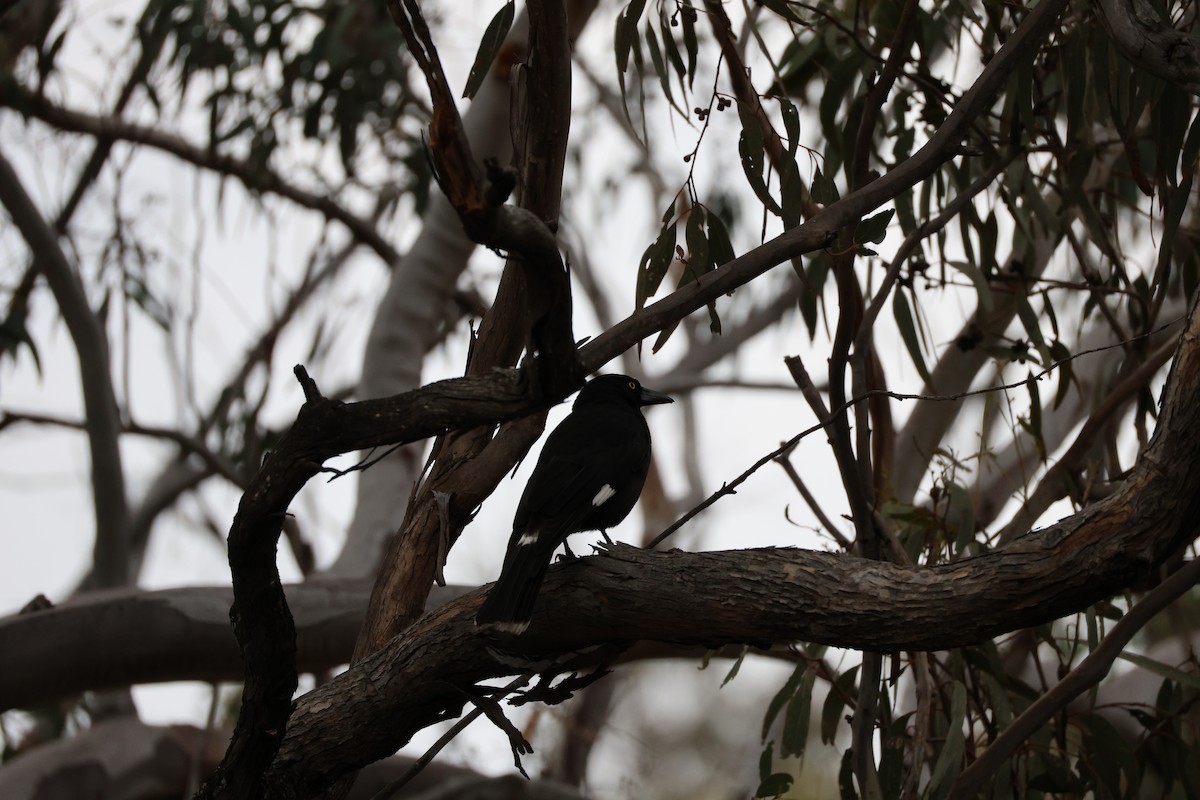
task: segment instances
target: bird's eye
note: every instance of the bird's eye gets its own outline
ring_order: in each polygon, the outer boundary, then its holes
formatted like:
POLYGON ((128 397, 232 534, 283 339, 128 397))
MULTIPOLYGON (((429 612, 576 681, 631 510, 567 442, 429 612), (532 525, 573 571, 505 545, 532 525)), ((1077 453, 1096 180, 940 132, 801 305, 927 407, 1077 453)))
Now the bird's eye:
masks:
POLYGON ((636 391, 637 387, 637 383, 634 381, 630 381, 628 384, 628 388, 632 391, 636 391))

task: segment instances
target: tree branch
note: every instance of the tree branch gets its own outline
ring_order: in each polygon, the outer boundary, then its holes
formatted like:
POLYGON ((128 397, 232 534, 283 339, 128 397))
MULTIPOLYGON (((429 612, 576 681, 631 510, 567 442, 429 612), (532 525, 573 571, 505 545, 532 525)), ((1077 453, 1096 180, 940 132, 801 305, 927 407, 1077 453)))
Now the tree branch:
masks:
POLYGON ((110 373, 110 356, 106 331, 90 306, 82 283, 59 245, 57 236, 41 215, 6 157, 0 152, 0 199, 31 250, 35 265, 43 273, 54 296, 77 353, 91 458, 93 501, 95 516, 94 572, 99 586, 112 587, 127 584, 129 576, 129 515, 119 443, 121 421, 110 373))
POLYGON ((1074 699, 1106 677, 1116 659, 1130 642, 1153 618, 1200 581, 1200 559, 1193 559, 1161 583, 1130 609, 1113 627, 1101 643, 1076 667, 1052 688, 1040 696, 1011 723, 955 781, 950 798, 976 798, 985 781, 997 771, 1037 729, 1066 707, 1074 699))
POLYGON ((1147 0, 1093 0, 1092 8, 1120 51, 1135 65, 1200 97, 1200 37, 1173 29, 1164 15, 1165 8, 1156 7, 1147 0))
POLYGON ((400 254, 378 233, 373 224, 348 210, 327 194, 313 193, 288 182, 261 163, 244 161, 189 142, 182 138, 154 128, 142 126, 114 118, 97 117, 57 106, 42 96, 31 93, 10 84, 0 91, 0 104, 15 108, 60 130, 94 136, 101 140, 122 141, 138 144, 167 153, 199 168, 236 178, 251 192, 274 194, 298 205, 318 212, 344 225, 356 239, 370 248, 388 265, 396 264, 400 254))

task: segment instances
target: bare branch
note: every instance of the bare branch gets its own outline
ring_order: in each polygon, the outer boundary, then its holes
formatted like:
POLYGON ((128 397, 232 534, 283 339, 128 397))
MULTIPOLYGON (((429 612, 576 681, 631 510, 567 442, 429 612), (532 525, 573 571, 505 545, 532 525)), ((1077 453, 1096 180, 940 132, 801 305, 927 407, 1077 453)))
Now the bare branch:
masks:
POLYGON ((24 91, 10 85, 0 91, 0 104, 18 107, 25 113, 61 130, 93 136, 100 140, 123 141, 142 145, 167 153, 199 168, 236 178, 251 192, 275 194, 302 207, 314 210, 344 225, 356 239, 369 247, 387 264, 394 264, 399 258, 397 251, 379 234, 374 225, 341 205, 327 193, 313 193, 288 182, 259 162, 248 162, 226 155, 155 128, 138 125, 114 118, 97 117, 54 105, 45 97, 24 91))
POLYGON ((110 373, 110 357, 107 334, 101 322, 90 307, 81 281, 59 245, 57 236, 37 209, 8 160, 0 152, 0 199, 31 250, 36 267, 45 275, 77 352, 92 465, 92 484, 96 529, 94 552, 94 569, 98 585, 105 587, 121 586, 128 582, 130 565, 128 509, 119 441, 121 421, 110 373))

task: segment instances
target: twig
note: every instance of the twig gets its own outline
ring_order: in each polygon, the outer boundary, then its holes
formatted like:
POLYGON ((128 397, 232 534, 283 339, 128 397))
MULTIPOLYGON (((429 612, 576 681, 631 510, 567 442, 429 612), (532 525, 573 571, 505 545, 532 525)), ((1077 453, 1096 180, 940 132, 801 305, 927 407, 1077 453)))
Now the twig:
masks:
POLYGON ((190 142, 180 136, 115 118, 98 117, 52 104, 44 98, 9 86, 0 97, 0 102, 20 108, 27 114, 61 130, 89 135, 102 139, 138 144, 167 153, 194 166, 238 179, 249 191, 275 194, 305 208, 309 208, 343 224, 358 240, 370 248, 389 265, 397 263, 400 257, 398 251, 382 237, 372 223, 356 215, 338 203, 327 193, 317 194, 290 183, 274 172, 265 170, 263 163, 245 161, 190 142))
POLYGON ((826 531, 834 538, 843 550, 849 551, 854 544, 842 534, 825 513, 815 497, 809 490, 790 459, 791 449, 779 455, 775 460, 780 465, 826 531))
MULTIPOLYGON (((474 708, 460 719, 449 729, 397 779, 389 783, 372 796, 369 800, 391 800, 400 797, 399 791, 429 765, 437 754, 442 750, 468 726, 484 713, 484 707, 478 701, 474 708)), ((529 681, 529 676, 522 676, 515 679, 503 688, 502 692, 506 694, 519 688, 529 681)))
POLYGON ((1039 727, 1067 706, 1069 702, 1102 680, 1109 672, 1113 663, 1136 634, 1158 614, 1200 581, 1200 559, 1193 559, 1166 579, 1129 610, 1095 649, 1057 684, 1042 695, 1008 726, 956 780, 950 795, 951 799, 976 797, 987 779, 998 770, 1039 727))
POLYGON ((1041 371, 1025 379, 1006 384, 965 391, 948 395, 926 395, 896 392, 889 390, 871 390, 848 400, 825 416, 825 420, 807 428, 786 441, 779 447, 762 457, 731 482, 727 483, 656 536, 646 547, 652 549, 722 497, 736 493, 736 488, 764 465, 776 459, 808 436, 827 427, 830 423, 833 415, 873 397, 887 397, 898 401, 917 400, 936 402, 952 402, 973 396, 1018 388, 1026 385, 1031 380, 1039 380, 1063 364, 1083 356, 1125 346, 1130 341, 1151 336, 1184 320, 1187 316, 1180 316, 1152 331, 1124 341, 1088 349, 1056 361, 1041 371))
MULTIPOLYGON (((1032 524, 1051 504, 1062 496, 1067 476, 1077 468, 1093 445, 1095 437, 1125 403, 1144 388, 1148 382, 1171 357, 1178 345, 1178 337, 1173 337, 1148 356, 1141 365, 1107 393, 1103 401, 1089 416, 1069 448, 1043 476, 1034 492, 997 536, 1000 543, 1006 543, 1022 533, 1018 528, 1032 524)), ((1124 347, 1131 339, 1107 347, 1124 347)), ((1158 331, 1153 331, 1143 336, 1150 336, 1158 331)))

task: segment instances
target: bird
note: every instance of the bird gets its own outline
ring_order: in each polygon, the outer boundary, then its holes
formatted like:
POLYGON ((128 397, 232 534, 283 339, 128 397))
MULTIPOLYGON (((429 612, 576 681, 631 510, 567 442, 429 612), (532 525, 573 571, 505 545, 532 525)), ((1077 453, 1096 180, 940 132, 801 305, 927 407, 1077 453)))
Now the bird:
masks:
POLYGON ((637 379, 621 374, 599 375, 581 388, 571 412, 548 437, 519 502, 502 570, 475 618, 477 626, 487 626, 504 633, 518 635, 527 629, 541 584, 556 549, 573 533, 598 530, 608 539, 606 530, 622 521, 633 508, 642 491, 649 468, 651 452, 651 433, 641 410, 644 406, 675 402, 668 395, 643 387, 637 379))

